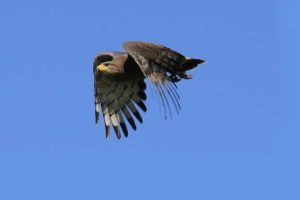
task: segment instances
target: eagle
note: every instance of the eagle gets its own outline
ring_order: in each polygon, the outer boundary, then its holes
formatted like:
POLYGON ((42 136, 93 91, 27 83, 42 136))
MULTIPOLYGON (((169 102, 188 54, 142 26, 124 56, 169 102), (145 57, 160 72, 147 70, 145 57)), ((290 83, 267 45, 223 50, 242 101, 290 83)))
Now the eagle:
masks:
POLYGON ((180 109, 179 96, 176 90, 177 88, 176 83, 183 79, 190 79, 193 77, 185 72, 190 70, 205 62, 204 60, 191 58, 185 56, 169 48, 162 45, 138 41, 129 41, 122 45, 126 52, 121 52, 113 51, 100 53, 96 55, 93 62, 94 84, 95 108, 95 116, 96 124, 98 124, 100 112, 102 112, 105 128, 106 138, 110 137, 110 127, 112 126, 119 140, 121 137, 120 127, 125 137, 128 137, 128 131, 125 118, 132 128, 136 130, 136 124, 132 114, 140 123, 144 123, 139 110, 146 112, 147 110, 145 103, 147 97, 145 92, 146 88, 145 79, 149 79, 150 84, 154 87, 156 92, 162 103, 165 112, 165 118, 167 118, 167 113, 171 113, 171 104, 178 113, 180 109))

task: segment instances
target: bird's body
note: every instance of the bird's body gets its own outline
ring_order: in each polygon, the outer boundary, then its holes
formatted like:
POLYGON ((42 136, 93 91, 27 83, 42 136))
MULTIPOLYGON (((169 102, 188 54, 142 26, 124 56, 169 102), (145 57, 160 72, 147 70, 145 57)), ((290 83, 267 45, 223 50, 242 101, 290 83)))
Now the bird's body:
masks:
POLYGON ((137 129, 132 114, 142 123, 142 118, 137 109, 136 105, 145 112, 147 109, 144 103, 146 99, 145 88, 146 90, 145 78, 149 78, 152 83, 155 87, 164 107, 170 109, 170 102, 172 102, 177 112, 180 110, 179 98, 174 84, 182 79, 189 79, 192 77, 185 72, 204 62, 204 60, 188 58, 166 47, 160 45, 142 42, 127 42, 122 45, 127 52, 106 52, 96 55, 93 65, 94 75, 95 101, 95 107, 96 123, 98 122, 100 110, 102 110, 106 131, 106 137, 110 136, 110 125, 112 125, 119 140, 121 136, 119 128, 120 125, 125 136, 128 137, 128 131, 124 119, 125 117, 133 129, 137 129))

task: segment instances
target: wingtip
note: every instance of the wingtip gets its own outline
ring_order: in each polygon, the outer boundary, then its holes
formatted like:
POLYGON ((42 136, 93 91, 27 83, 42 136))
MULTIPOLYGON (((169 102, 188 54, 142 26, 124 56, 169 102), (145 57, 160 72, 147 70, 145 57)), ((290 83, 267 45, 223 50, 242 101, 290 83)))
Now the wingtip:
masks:
POLYGON ((120 131, 118 126, 113 126, 115 132, 118 140, 122 139, 121 138, 121 136, 120 131))
POLYGON ((121 138, 121 134, 117 134, 117 139, 120 140, 121 138))
POLYGON ((127 139, 128 135, 128 130, 126 124, 124 122, 120 122, 120 125, 124 134, 124 135, 127 139))
POLYGON ((105 126, 106 134, 106 139, 108 139, 110 135, 110 127, 109 126, 105 126))
POLYGON ((133 119, 134 118, 127 118, 129 122, 129 123, 134 130, 138 129, 137 128, 135 123, 133 119))
POLYGON ((99 113, 97 112, 95 112, 95 123, 98 124, 99 118, 99 113))
POLYGON ((207 63, 206 62, 206 61, 201 59, 197 59, 199 60, 199 64, 207 63))

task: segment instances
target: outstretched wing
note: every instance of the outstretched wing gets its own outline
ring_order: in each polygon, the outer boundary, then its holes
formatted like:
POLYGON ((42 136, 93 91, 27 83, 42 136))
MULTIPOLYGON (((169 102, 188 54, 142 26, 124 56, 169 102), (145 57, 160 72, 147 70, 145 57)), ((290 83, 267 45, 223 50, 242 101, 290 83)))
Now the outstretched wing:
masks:
MULTIPOLYGON (((161 45, 143 42, 127 42, 123 44, 123 48, 132 56, 139 65, 144 73, 148 76, 152 74, 160 74, 169 73, 173 75, 183 71, 182 64, 188 59, 181 54, 171 49, 161 45)), ((164 78, 162 77, 155 77, 158 78, 164 78)), ((163 77, 166 78, 166 76, 163 77)))
POLYGON ((146 95, 144 91, 146 89, 146 85, 143 79, 141 80, 127 80, 107 79, 103 77, 99 77, 95 76, 95 81, 94 85, 95 91, 95 107, 96 123, 98 122, 100 110, 102 110, 105 125, 106 133, 106 137, 109 137, 110 133, 110 125, 112 124, 118 139, 122 138, 121 137, 119 126, 120 126, 126 138, 128 136, 128 132, 126 124, 124 118, 124 116, 135 131, 136 129, 135 120, 132 117, 131 112, 135 116, 138 121, 142 123, 143 121, 141 116, 135 105, 137 105, 145 112, 147 109, 143 101, 146 100, 146 95))
POLYGON ((159 96, 162 102, 165 112, 165 118, 167 118, 167 110, 169 110, 169 114, 171 118, 171 109, 168 101, 172 101, 173 105, 178 113, 180 109, 179 96, 176 90, 176 86, 174 82, 176 82, 181 79, 177 76, 184 77, 185 73, 184 63, 190 59, 185 57, 179 53, 168 48, 163 46, 149 43, 141 42, 127 42, 123 44, 123 47, 134 59, 138 64, 146 77, 148 77, 154 85, 159 96))

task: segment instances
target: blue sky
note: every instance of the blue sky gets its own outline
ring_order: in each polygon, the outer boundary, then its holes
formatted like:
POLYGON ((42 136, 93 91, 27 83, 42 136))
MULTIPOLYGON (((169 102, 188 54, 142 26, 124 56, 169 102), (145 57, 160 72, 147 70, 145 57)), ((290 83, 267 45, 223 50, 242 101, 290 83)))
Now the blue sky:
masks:
POLYGON ((300 199, 299 128, 299 33, 299 1, 240 1, 236 0, 220 1, 215 0, 207 1, 96 1, 12 1, 0 2, 0 63, 1 121, 0 132, 0 199, 185 199, 300 199), (96 127, 94 123, 94 108, 92 63, 94 55, 98 52, 110 50, 121 50, 121 44, 128 40, 141 40, 163 44, 191 57, 201 58, 208 61, 192 72, 194 79, 179 83, 179 92, 183 109, 179 115, 170 120, 165 120, 154 95, 148 90, 148 112, 143 114, 144 122, 135 133, 131 128, 129 138, 118 141, 115 136, 106 141, 102 122, 96 127))

